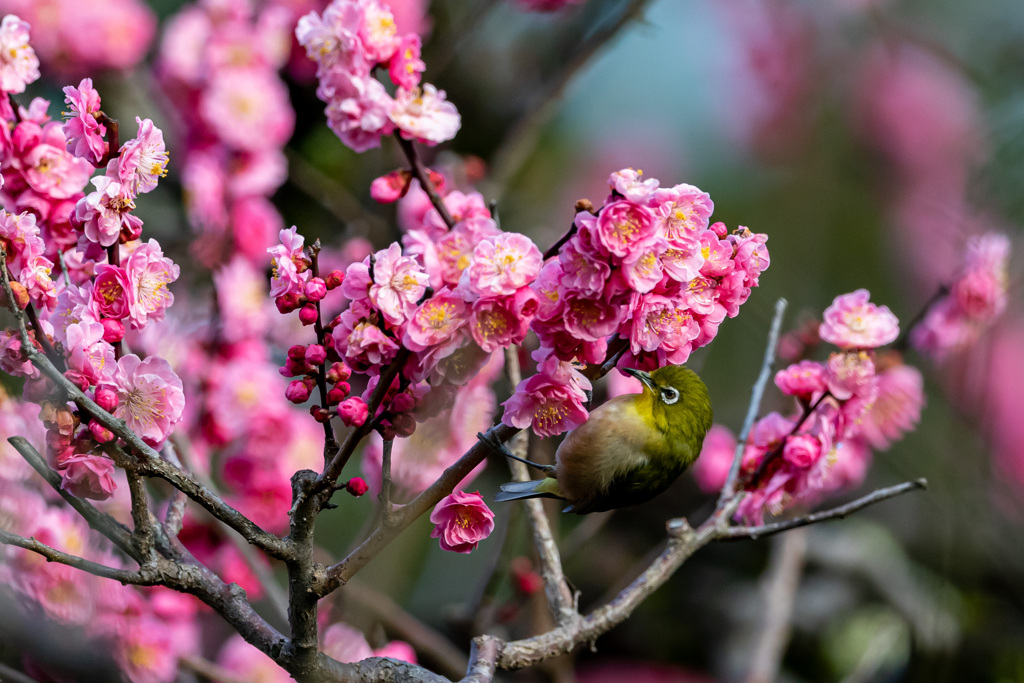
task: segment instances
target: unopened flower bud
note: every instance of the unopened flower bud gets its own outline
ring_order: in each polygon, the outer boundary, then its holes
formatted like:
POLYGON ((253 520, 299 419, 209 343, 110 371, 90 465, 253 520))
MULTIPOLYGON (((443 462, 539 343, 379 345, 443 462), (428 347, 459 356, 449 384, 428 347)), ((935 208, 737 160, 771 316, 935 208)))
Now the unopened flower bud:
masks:
POLYGON ((69 370, 64 373, 65 378, 70 381, 83 391, 87 390, 90 385, 90 381, 80 372, 72 370, 69 370))
POLYGON ((299 298, 296 294, 289 292, 278 296, 275 300, 275 304, 280 313, 285 314, 289 313, 297 309, 300 304, 299 298))
POLYGON ((351 376, 351 370, 344 363, 338 362, 334 362, 327 371, 327 381, 333 384, 336 384, 340 381, 347 381, 351 376))
POLYGON ((318 318, 318 312, 316 306, 310 303, 302 307, 299 312, 299 319, 302 324, 307 326, 315 323, 318 318))
POLYGON ((323 299, 327 291, 327 287, 325 282, 322 278, 316 277, 306 283, 304 290, 306 297, 312 302, 317 302, 323 299))
POLYGON ((397 436, 404 437, 409 437, 415 432, 416 426, 416 421, 411 415, 403 413, 393 417, 391 421, 391 426, 397 436))
POLYGON ((304 378, 291 381, 285 391, 285 396, 291 403, 300 404, 308 400, 315 384, 308 378, 304 378))
POLYGON ((337 269, 330 272, 325 279, 325 284, 328 290, 332 290, 342 285, 344 280, 344 275, 343 271, 337 269))
POLYGON ((305 356, 306 349, 305 345, 298 344, 290 347, 287 353, 288 358, 297 361, 303 361, 305 356))
POLYGON ((368 406, 363 400, 357 397, 350 397, 338 405, 338 413, 344 423, 348 426, 360 426, 364 424, 368 416, 368 406))
POLYGON ((721 239, 725 237, 728 233, 728 228, 724 222, 719 221, 711 225, 709 229, 716 235, 721 239))
POLYGON ((315 405, 310 408, 310 413, 317 422, 324 423, 330 420, 333 414, 331 410, 320 407, 321 406, 315 405))
POLYGON ((119 342, 122 340, 125 334, 125 327, 121 320, 110 318, 106 318, 101 321, 103 328, 103 340, 111 344, 119 342))
POLYGON ((120 244, 125 244, 139 239, 141 235, 143 226, 141 221, 123 221, 119 239, 120 244))
POLYGON ((113 432, 95 420, 94 420, 89 423, 89 431, 96 442, 100 444, 106 443, 113 440, 115 436, 113 432))
POLYGON ((119 402, 118 395, 114 388, 108 385, 101 385, 96 388, 94 396, 94 400, 100 408, 108 412, 112 412, 118 406, 119 402))
POLYGON ((402 392, 394 397, 390 405, 390 411, 393 413, 407 413, 412 411, 415 407, 416 402, 415 398, 406 392, 402 392))
POLYGON ((331 406, 337 405, 349 395, 349 388, 347 383, 339 383, 327 393, 327 404, 331 406))
MULTIPOLYGON (((16 305, 22 310, 26 309, 30 302, 30 297, 27 289, 20 283, 14 280, 10 280, 9 284, 15 300, 16 305)), ((3 302, 6 308, 7 304, 6 298, 3 302)))
POLYGON ((312 366, 318 366, 323 364, 326 359, 326 352, 323 346, 316 344, 311 344, 306 349, 304 357, 306 363, 312 366))
POLYGON ((346 491, 355 497, 359 497, 365 494, 369 489, 369 487, 365 480, 360 477, 354 477, 348 481, 345 486, 346 491))
POLYGON ((397 434, 395 430, 389 421, 386 420, 381 422, 377 429, 378 432, 384 441, 390 441, 395 439, 397 434))
POLYGON ((284 366, 279 367, 279 373, 285 377, 294 377, 306 374, 310 369, 306 363, 304 357, 298 360, 294 360, 291 358, 287 358, 284 366))

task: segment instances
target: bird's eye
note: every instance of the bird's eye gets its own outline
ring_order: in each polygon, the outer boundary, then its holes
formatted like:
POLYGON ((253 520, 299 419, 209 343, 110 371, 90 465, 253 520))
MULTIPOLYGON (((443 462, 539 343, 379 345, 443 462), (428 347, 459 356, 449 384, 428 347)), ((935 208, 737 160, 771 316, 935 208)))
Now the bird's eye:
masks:
POLYGON ((661 389, 661 398, 664 403, 670 405, 678 401, 679 397, 679 391, 672 387, 665 387, 661 389))

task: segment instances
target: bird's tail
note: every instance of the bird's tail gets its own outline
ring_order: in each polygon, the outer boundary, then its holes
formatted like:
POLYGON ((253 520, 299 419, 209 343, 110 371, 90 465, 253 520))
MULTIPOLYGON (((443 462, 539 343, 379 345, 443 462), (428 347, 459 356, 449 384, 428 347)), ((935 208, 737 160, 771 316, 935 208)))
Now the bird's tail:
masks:
POLYGON ((495 501, 499 502, 511 500, 543 497, 554 498, 564 498, 554 478, 549 478, 520 482, 509 482, 501 485, 500 490, 495 497, 495 501))

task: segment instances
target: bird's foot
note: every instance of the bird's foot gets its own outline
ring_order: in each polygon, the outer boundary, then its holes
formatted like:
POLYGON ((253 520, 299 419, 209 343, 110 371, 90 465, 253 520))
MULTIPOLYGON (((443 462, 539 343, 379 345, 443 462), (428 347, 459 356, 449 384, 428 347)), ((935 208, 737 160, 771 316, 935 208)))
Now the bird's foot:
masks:
POLYGON ((494 452, 505 457, 521 462, 538 470, 550 477, 554 478, 556 469, 554 466, 540 464, 512 454, 498 438, 489 431, 485 433, 478 432, 477 438, 486 445, 494 452))

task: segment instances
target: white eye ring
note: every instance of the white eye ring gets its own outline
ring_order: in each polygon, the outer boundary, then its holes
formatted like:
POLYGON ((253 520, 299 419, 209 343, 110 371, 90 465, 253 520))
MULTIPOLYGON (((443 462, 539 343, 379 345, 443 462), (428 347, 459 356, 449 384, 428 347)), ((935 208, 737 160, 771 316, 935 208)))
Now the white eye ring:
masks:
POLYGON ((668 405, 671 405, 677 402, 680 396, 678 390, 672 387, 666 387, 661 390, 661 398, 664 403, 668 405))

